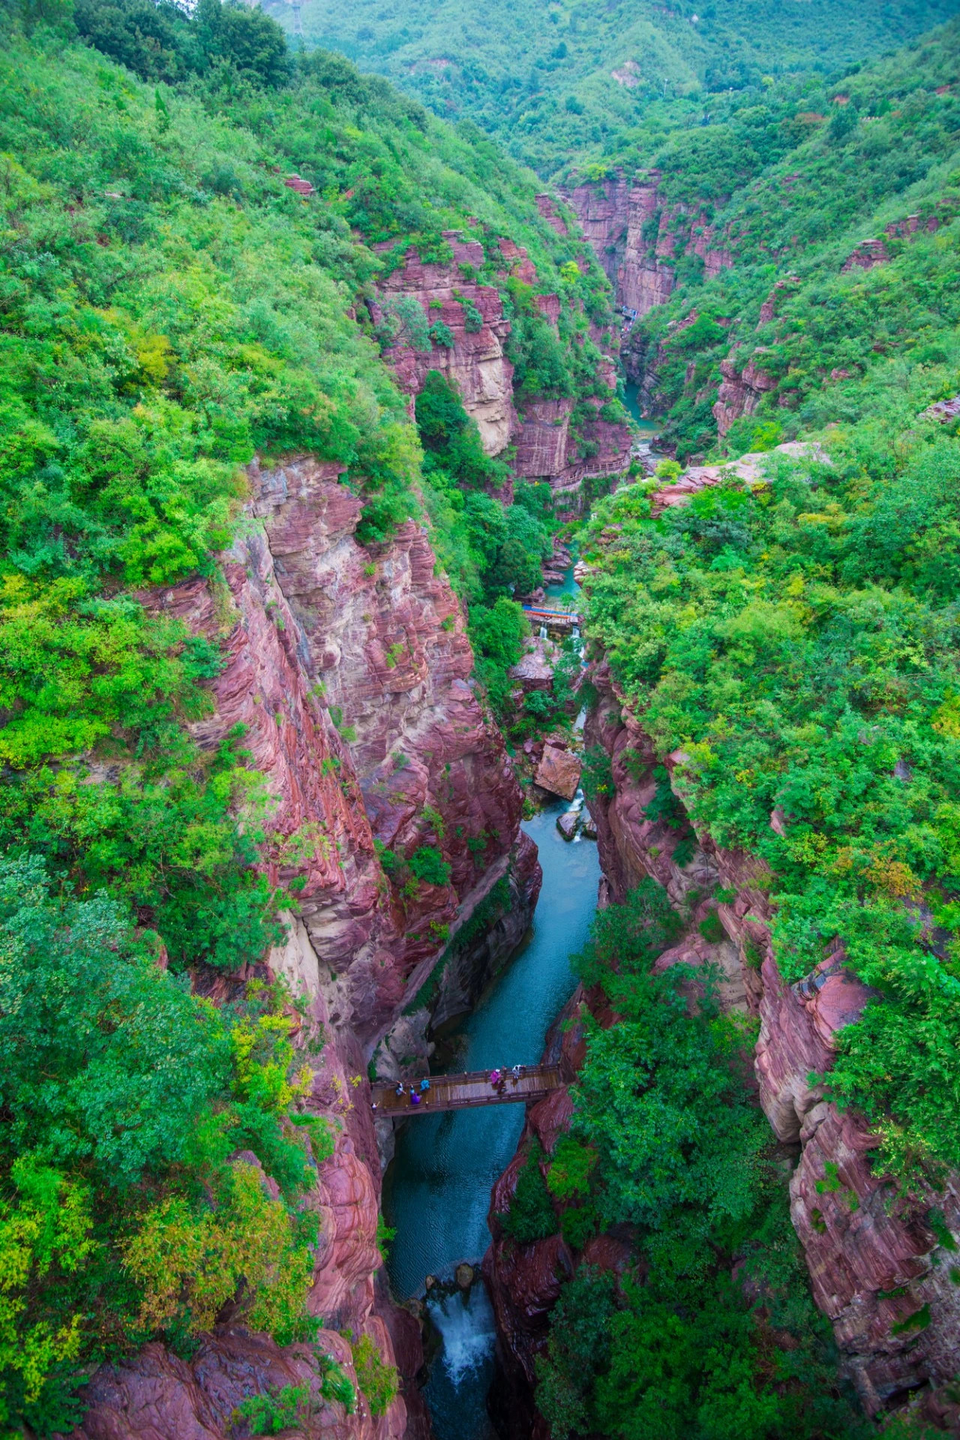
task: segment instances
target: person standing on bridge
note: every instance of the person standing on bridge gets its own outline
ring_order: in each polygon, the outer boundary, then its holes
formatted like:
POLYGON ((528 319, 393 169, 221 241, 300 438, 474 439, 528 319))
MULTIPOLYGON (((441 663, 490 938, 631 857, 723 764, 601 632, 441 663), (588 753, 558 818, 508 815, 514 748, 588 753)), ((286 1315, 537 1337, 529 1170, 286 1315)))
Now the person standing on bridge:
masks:
POLYGON ((430 1088, 430 1081, 429 1077, 423 1077, 420 1082, 420 1088, 421 1092, 427 1092, 430 1088))
POLYGON ((499 1069, 494 1069, 490 1074, 489 1079, 489 1083, 494 1090, 497 1090, 501 1078, 499 1069))
POLYGON ((417 1106, 421 1103, 419 1094, 411 1086, 410 1093, 410 1102, 411 1106, 417 1106))
POLYGON ((399 1097, 403 1096, 405 1092, 404 1087, 402 1079, 398 1084, 395 1090, 395 1094, 399 1097))

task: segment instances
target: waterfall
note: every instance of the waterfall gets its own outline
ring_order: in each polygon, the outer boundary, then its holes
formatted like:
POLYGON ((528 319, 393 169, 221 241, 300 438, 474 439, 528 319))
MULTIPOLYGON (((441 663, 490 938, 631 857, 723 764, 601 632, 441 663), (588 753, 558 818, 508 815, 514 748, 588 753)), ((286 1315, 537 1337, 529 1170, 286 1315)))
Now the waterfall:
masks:
POLYGON ((442 1362, 454 1387, 458 1387, 469 1374, 482 1368, 493 1355, 496 1337, 494 1312, 483 1283, 475 1283, 469 1291, 446 1296, 437 1301, 427 1298, 427 1308, 432 1322, 443 1338, 442 1362))
POLYGON ((539 632, 539 638, 543 640, 547 639, 548 634, 546 625, 541 625, 539 632))

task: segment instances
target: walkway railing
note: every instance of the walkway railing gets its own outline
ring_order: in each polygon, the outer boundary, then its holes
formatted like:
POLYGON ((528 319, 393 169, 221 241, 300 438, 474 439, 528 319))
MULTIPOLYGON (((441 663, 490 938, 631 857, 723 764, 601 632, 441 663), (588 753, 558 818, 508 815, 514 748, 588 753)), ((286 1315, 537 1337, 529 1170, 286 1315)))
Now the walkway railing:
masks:
POLYGON ((372 1100, 378 1114, 396 1117, 535 1100, 548 1094, 562 1084, 559 1068, 555 1066, 525 1067, 517 1081, 509 1070, 504 1072, 505 1083, 496 1089, 491 1082, 489 1070, 450 1075, 430 1076, 429 1089, 421 1091, 419 1080, 404 1083, 404 1093, 398 1096, 395 1085, 376 1082, 372 1087, 372 1100), (410 1097, 411 1086, 420 1099, 418 1104, 413 1104, 410 1097))

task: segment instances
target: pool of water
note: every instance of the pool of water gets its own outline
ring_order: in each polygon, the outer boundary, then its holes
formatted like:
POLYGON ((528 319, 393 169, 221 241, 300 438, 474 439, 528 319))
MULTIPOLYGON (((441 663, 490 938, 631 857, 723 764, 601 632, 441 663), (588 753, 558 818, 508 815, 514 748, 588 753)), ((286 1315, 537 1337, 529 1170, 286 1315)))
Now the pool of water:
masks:
MULTIPOLYGON (((396 1159, 387 1174, 383 1203, 388 1222, 398 1230, 390 1252, 389 1269, 393 1292, 401 1300, 421 1291, 427 1275, 448 1274, 459 1261, 478 1262, 489 1244, 487 1221, 491 1187, 512 1158, 525 1119, 523 1105, 504 1106, 416 1117, 399 1132, 396 1159)), ((559 800, 522 826, 538 845, 544 881, 530 936, 491 990, 453 1036, 453 1058, 445 1068, 454 1072, 539 1062, 548 1029, 576 987, 570 959, 584 944, 595 909, 600 869, 594 842, 565 842, 556 829, 556 820, 568 805, 559 800)), ((445 1341, 426 1388, 436 1440, 492 1440, 484 1402, 492 1375, 494 1333, 489 1303, 478 1283, 467 1297, 451 1296, 433 1316, 445 1341)))
POLYGON ((649 441, 653 440, 658 436, 660 428, 658 422, 645 418, 642 413, 639 398, 639 390, 636 382, 628 382, 625 387, 625 405, 632 419, 639 428, 642 438, 649 441))

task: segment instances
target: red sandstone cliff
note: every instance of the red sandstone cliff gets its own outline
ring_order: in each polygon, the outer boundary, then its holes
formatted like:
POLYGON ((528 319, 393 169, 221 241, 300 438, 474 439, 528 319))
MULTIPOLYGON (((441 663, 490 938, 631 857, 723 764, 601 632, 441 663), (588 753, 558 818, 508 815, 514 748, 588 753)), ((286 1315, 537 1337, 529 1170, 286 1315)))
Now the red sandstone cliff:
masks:
POLYGON ((960 1295, 950 1276, 952 1259, 925 1222, 927 1210, 938 1206, 952 1230, 960 1229, 960 1181, 954 1176, 942 1192, 898 1197, 868 1163, 871 1135, 855 1113, 840 1114, 808 1076, 830 1069, 837 1032, 856 1020, 871 994, 844 966, 841 948, 802 982, 789 987, 779 974, 769 938, 770 907, 761 863, 748 854, 723 851, 704 835, 694 858, 682 871, 671 858, 677 834, 645 817, 657 785, 652 776, 655 759, 649 740, 621 702, 605 665, 593 675, 603 698, 588 722, 587 744, 600 744, 612 758, 615 797, 595 807, 602 863, 615 898, 649 874, 661 882, 675 900, 713 873, 737 899, 717 909, 731 946, 722 959, 732 996, 738 989, 762 1024, 754 1058, 760 1101, 778 1140, 799 1143, 802 1151, 791 1181, 791 1215, 806 1255, 815 1301, 832 1321, 843 1361, 869 1413, 927 1382, 936 1387, 953 1378, 960 1341, 960 1295), (896 1330, 928 1305, 929 1324, 896 1330), (836 1166, 840 1184, 822 1189, 828 1163, 836 1166), (623 763, 626 750, 645 757, 646 769, 623 763))
MULTIPOLYGON (((443 324, 453 344, 433 342, 429 350, 419 350, 402 337, 383 355, 407 396, 416 396, 429 370, 440 370, 455 383, 467 411, 477 423, 486 452, 498 456, 510 445, 515 448, 510 470, 516 479, 547 480, 570 511, 576 511, 582 479, 621 473, 630 463, 630 438, 625 424, 605 421, 599 412, 616 394, 616 375, 608 352, 597 377, 602 393, 587 402, 595 414, 581 423, 580 436, 585 446, 581 452, 570 424, 574 400, 514 396, 512 366, 505 352, 511 328, 497 288, 466 278, 485 263, 484 249, 478 240, 463 240, 455 231, 444 235, 454 254, 453 265, 423 264, 413 247, 407 252, 403 264, 382 281, 380 301, 370 307, 378 323, 398 296, 408 297, 420 305, 429 324, 443 324)), ((507 240, 499 241, 504 273, 536 285, 538 273, 524 250, 507 240)), ((562 303, 559 294, 537 294, 536 302, 547 321, 556 328, 562 303)), ((612 339, 608 333, 592 329, 590 338, 607 351, 612 339)))
MULTIPOLYGON (((623 704, 604 663, 592 671, 601 699, 588 720, 585 741, 610 755, 615 789, 612 798, 591 806, 610 898, 619 899, 649 874, 664 886, 677 905, 694 891, 708 895, 718 884, 737 897, 717 908, 727 938, 709 945, 695 927, 656 963, 657 970, 681 961, 695 968, 708 962, 722 971, 719 995, 726 1008, 747 1010, 761 1018, 754 1063, 760 1101, 777 1139, 800 1148, 790 1185, 792 1219, 805 1253, 814 1299, 833 1324, 843 1368, 856 1385, 867 1413, 874 1414, 927 1386, 924 1415, 957 1434, 958 1413, 947 1385, 954 1377, 960 1340, 960 1310, 953 1258, 925 1221, 930 1208, 937 1207, 950 1230, 960 1230, 960 1181, 952 1176, 942 1191, 897 1196, 868 1163, 871 1134, 855 1113, 840 1114, 809 1077, 830 1068, 838 1031, 857 1020, 871 993, 845 968, 842 946, 800 983, 789 986, 780 977, 770 943, 768 895, 763 864, 748 854, 722 851, 705 835, 683 869, 672 858, 681 833, 644 813, 657 791, 651 742, 623 704)), ((483 1264, 497 1319, 505 1404, 499 1417, 509 1440, 549 1440, 549 1433, 534 1404, 535 1362, 548 1340, 550 1310, 578 1260, 558 1234, 524 1247, 503 1236, 496 1217, 506 1209, 533 1139, 548 1153, 569 1120, 572 1105, 565 1087, 530 1109, 516 1156, 493 1189, 490 1214, 493 1241, 483 1264)), ((584 1055, 576 1024, 564 1032, 559 1025, 550 1039, 550 1059, 571 1079, 584 1055)), ((615 1270, 630 1262, 630 1248, 608 1234, 593 1240, 581 1258, 588 1264, 615 1270)), ((587 998, 579 991, 566 1013, 572 1019, 587 998)), ((672 771, 681 757, 667 759, 672 771)))
MULTIPOLYGON (((430 1431, 413 1377, 422 1361, 417 1323, 392 1307, 378 1278, 381 1263, 376 1241, 381 1176, 365 1071, 369 1053, 441 954, 446 930, 462 924, 498 877, 510 874, 516 923, 525 929, 539 888, 539 868, 530 842, 518 843, 521 796, 500 736, 469 685, 472 656, 457 601, 436 568, 425 529, 410 521, 385 546, 364 550, 354 539, 362 502, 337 481, 336 468, 299 457, 269 470, 253 465, 247 517, 215 583, 201 578, 149 596, 149 604, 222 643, 227 665, 212 686, 212 709, 193 729, 202 746, 215 747, 238 725, 270 798, 265 863, 274 882, 305 881, 286 941, 267 960, 305 1002, 303 1015, 290 1011, 313 1076, 307 1109, 332 1122, 337 1143, 306 1202, 321 1217, 308 1306, 323 1322, 319 1343, 353 1375, 350 1347, 337 1331, 371 1335, 385 1363, 403 1362, 406 1388, 381 1419, 373 1420, 361 1405, 354 1417, 322 1399, 308 1346, 279 1347, 227 1317, 187 1363, 155 1343, 116 1370, 104 1366, 85 1391, 90 1408, 75 1440, 226 1440, 235 1407, 250 1393, 310 1381, 316 1408, 305 1434, 326 1440, 423 1440, 430 1431), (452 868, 449 885, 421 885, 412 897, 393 890, 379 862, 375 839, 402 855, 427 842, 441 850, 452 868)), ((230 984, 217 978, 211 996, 226 999, 230 984)), ((509 949, 515 938, 508 926, 499 939, 509 949)), ((496 962, 496 936, 485 962, 496 962)))
POLYGON ((661 173, 653 170, 631 182, 622 174, 599 183, 578 186, 563 195, 579 217, 585 235, 614 286, 618 305, 642 315, 667 300, 674 286, 675 261, 679 254, 700 256, 708 278, 733 265, 733 257, 700 206, 667 201, 660 188, 661 173))

